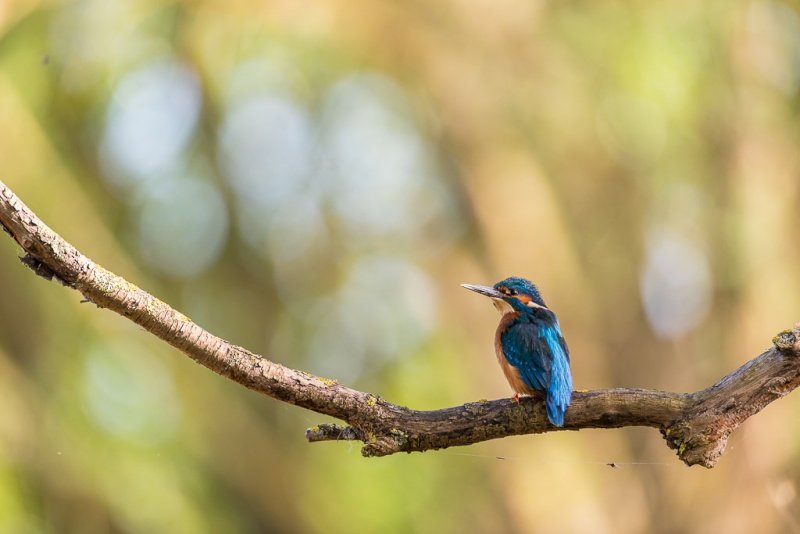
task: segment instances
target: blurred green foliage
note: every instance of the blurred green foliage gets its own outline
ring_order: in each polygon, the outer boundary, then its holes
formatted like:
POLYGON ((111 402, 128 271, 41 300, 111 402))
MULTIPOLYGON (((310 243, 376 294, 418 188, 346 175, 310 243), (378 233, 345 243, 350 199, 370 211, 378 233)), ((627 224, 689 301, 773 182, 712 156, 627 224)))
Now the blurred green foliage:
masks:
MULTIPOLYGON (((91 258, 165 300, 217 335, 278 361, 421 410, 510 395, 492 351, 496 314, 487 303, 459 288, 460 282, 491 283, 512 274, 532 278, 558 314, 571 348, 576 388, 642 387, 684 391, 700 390, 762 351, 774 334, 800 318, 800 216, 797 102, 800 85, 800 16, 795 2, 387 2, 344 0, 309 2, 8 1, 0 5, 0 167, 3 180, 47 223, 91 258)), ((307 445, 302 432, 325 418, 257 395, 210 373, 120 318, 79 301, 79 295, 39 279, 13 258, 21 252, 8 238, 0 243, 0 532, 704 532, 797 531, 799 438, 794 394, 750 420, 731 439, 720 465, 712 471, 684 468, 653 430, 587 431, 515 438, 447 451, 364 460, 353 443, 307 445)))

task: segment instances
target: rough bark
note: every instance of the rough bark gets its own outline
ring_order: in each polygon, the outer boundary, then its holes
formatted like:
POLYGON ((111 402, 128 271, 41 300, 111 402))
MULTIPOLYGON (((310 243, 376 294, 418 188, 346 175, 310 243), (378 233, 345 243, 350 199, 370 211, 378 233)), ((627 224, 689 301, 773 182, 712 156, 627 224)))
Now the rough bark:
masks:
POLYGON ((4 184, 0 181, 0 224, 26 253, 20 260, 37 274, 80 292, 87 300, 122 315, 216 373, 267 396, 342 420, 346 425, 323 424, 306 430, 308 441, 358 440, 363 442, 362 454, 369 457, 462 446, 507 436, 589 428, 616 428, 628 426, 658 427, 668 444, 686 464, 713 467, 723 452, 730 432, 771 402, 791 392, 800 382, 800 323, 773 338, 774 346, 705 390, 690 394, 638 389, 612 389, 575 392, 562 429, 549 424, 542 401, 524 397, 519 404, 509 399, 483 401, 432 411, 418 411, 389 403, 381 397, 352 389, 329 380, 280 365, 211 334, 162 301, 88 259, 47 226, 4 184))

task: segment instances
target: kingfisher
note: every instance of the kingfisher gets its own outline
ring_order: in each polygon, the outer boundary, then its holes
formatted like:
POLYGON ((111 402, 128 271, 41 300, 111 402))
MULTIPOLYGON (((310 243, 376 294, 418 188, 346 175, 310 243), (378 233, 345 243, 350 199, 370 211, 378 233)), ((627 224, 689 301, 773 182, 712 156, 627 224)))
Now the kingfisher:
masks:
POLYGON ((565 411, 570 404, 573 388, 569 351, 556 316, 545 304, 536 285, 524 278, 511 277, 497 283, 492 287, 468 284, 461 284, 465 288, 491 298, 495 306, 502 315, 495 337, 495 348, 498 361, 511 387, 515 392, 513 399, 519 402, 519 394, 534 396, 545 400, 547 416, 551 423, 559 427, 563 426, 565 411))

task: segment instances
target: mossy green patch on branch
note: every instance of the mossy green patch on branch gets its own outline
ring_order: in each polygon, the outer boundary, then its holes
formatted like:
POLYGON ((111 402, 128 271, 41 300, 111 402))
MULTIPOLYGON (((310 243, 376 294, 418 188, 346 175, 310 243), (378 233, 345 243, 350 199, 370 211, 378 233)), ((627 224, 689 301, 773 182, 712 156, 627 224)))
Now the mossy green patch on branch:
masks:
POLYGON ((791 350, 797 341, 797 338, 794 331, 788 329, 781 332, 772 338, 772 342, 775 347, 779 350, 783 352, 787 352, 791 350))
POLYGON ((396 446, 401 448, 405 446, 408 442, 409 437, 407 433, 401 430, 395 428, 391 428, 389 433, 396 446))
POLYGON ((99 265, 95 265, 94 274, 94 285, 102 292, 106 294, 114 293, 120 291, 134 292, 140 290, 137 286, 116 275, 99 265))

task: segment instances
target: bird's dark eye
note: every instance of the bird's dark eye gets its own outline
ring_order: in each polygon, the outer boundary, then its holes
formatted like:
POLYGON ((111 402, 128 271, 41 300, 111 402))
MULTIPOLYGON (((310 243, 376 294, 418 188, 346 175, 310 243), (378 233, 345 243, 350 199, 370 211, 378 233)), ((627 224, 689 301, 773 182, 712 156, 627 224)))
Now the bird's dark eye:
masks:
POLYGON ((518 293, 518 291, 514 289, 510 289, 512 290, 509 290, 509 294, 513 296, 516 296, 518 293))

